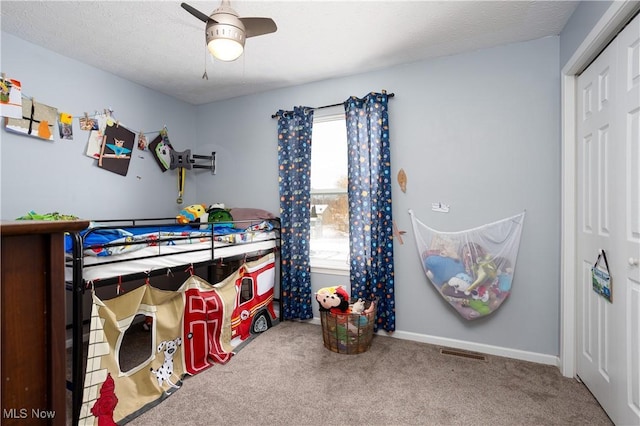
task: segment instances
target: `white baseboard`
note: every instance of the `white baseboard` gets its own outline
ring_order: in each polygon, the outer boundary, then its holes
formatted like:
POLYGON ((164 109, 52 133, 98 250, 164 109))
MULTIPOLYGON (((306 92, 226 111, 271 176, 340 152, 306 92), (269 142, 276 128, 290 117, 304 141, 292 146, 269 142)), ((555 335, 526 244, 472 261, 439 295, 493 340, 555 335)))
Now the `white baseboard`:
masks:
MULTIPOLYGON (((515 359, 525 361, 548 365, 558 366, 559 362, 559 358, 555 356, 496 346, 479 343, 465 341, 434 336, 402 331, 395 331, 390 337, 416 341, 430 344, 440 346, 459 349, 515 359)), ((386 332, 378 333, 378 335, 385 335, 386 332)))
MULTIPOLYGON (((382 330, 375 333, 379 336, 413 341, 451 348, 459 349, 491 355, 498 356, 547 365, 553 365, 560 369, 561 365, 559 356, 555 356, 490 345, 440 337, 404 331, 395 331, 392 335, 382 330)), ((319 326, 321 325, 320 318, 316 317, 309 320, 301 321, 307 323, 319 326)), ((71 339, 67 339, 67 348, 71 347, 71 339)), ((83 340, 88 340, 89 334, 84 334, 83 340)))
MULTIPOLYGON (((375 334, 380 336, 420 342, 443 347, 459 349, 491 355, 532 362, 547 365, 551 365, 560 368, 560 360, 558 356, 543 354, 515 349, 465 341, 410 332, 396 330, 392 335, 384 331, 379 331, 375 334)), ((321 325, 320 319, 315 317, 305 322, 317 325, 321 325)))

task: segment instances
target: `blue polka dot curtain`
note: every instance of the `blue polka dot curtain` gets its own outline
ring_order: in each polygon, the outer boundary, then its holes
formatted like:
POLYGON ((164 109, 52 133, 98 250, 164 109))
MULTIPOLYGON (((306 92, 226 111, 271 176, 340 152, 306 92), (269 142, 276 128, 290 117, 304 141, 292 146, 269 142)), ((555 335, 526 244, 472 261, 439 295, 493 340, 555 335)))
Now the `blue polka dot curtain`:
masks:
POLYGON ((395 307, 392 210, 388 114, 388 95, 384 93, 372 93, 361 99, 353 96, 345 101, 348 147, 348 180, 350 251, 350 271, 351 293, 352 298, 378 299, 376 330, 381 328, 389 332, 395 331, 395 307))
POLYGON ((311 301, 311 286, 309 250, 310 232, 310 194, 311 148, 313 109, 304 107, 295 107, 293 111, 280 110, 277 114, 278 120, 278 148, 280 211, 282 234, 281 258, 282 262, 282 299, 283 319, 309 319, 313 317, 311 301))

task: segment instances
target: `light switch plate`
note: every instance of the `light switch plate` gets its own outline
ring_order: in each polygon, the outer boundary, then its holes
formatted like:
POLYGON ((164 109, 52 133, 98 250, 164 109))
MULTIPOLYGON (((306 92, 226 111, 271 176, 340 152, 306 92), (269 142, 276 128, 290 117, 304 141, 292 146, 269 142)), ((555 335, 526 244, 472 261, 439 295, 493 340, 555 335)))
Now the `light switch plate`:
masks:
POLYGON ((441 203, 442 202, 435 202, 433 203, 432 204, 432 210, 438 212, 448 213, 450 208, 449 205, 441 203))

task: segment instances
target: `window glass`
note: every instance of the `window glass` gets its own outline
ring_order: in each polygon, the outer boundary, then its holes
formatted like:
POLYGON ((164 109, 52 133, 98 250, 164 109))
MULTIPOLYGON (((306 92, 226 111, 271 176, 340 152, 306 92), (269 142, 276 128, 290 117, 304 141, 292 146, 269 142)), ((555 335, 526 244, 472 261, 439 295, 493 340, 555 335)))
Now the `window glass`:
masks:
POLYGON ((346 126, 344 114, 340 114, 314 118, 312 138, 311 173, 311 228, 310 247, 311 267, 348 270, 349 248, 348 207, 347 186, 348 182, 346 126))

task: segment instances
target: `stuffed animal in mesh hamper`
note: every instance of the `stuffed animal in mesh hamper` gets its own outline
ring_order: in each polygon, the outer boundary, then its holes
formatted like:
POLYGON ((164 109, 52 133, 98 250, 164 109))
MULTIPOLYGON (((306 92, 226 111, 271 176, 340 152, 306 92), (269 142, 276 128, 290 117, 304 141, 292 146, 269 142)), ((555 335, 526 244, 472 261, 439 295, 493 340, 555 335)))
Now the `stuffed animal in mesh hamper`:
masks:
POLYGON ((319 304, 319 311, 329 311, 335 314, 349 313, 349 296, 346 290, 341 286, 335 286, 333 287, 327 287, 319 289, 315 297, 319 304))

